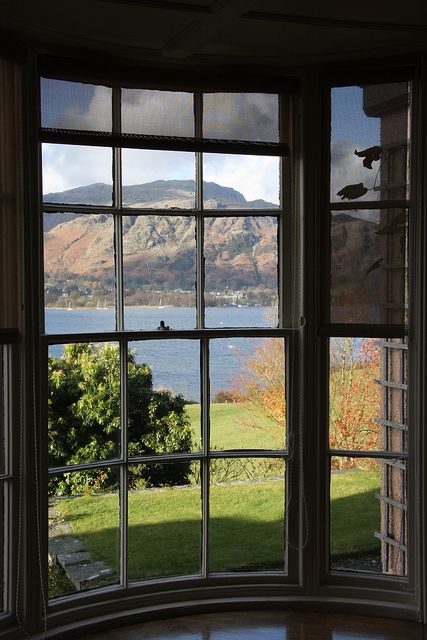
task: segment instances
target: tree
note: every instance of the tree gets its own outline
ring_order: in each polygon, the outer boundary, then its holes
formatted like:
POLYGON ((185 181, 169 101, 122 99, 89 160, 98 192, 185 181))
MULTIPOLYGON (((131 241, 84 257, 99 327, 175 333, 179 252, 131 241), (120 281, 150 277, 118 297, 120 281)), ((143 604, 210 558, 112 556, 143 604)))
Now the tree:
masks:
MULTIPOLYGON (((120 370, 119 347, 114 344, 97 345, 83 344, 65 345, 61 358, 49 356, 48 445, 50 466, 62 466, 116 458, 120 456, 120 370)), ((134 354, 129 352, 128 359, 128 448, 130 456, 191 451, 192 433, 189 419, 185 411, 184 398, 180 395, 174 396, 168 390, 154 391, 151 370, 147 365, 136 363, 134 354)), ((137 464, 129 466, 129 487, 134 488, 141 485, 154 486, 173 484, 184 484, 188 481, 189 463, 171 463, 167 464, 137 464)), ((92 471, 71 472, 52 477, 51 489, 57 493, 80 493, 86 490, 110 490, 116 486, 115 474, 103 469, 92 471)))
MULTIPOLYGON (((247 403, 251 405, 251 410, 260 416, 268 418, 264 423, 264 427, 272 434, 279 446, 283 446, 283 438, 285 427, 286 406, 285 393, 285 352, 283 339, 277 338, 254 340, 254 351, 249 355, 242 356, 243 367, 233 382, 232 396, 238 401, 247 403)), ((257 428, 263 428, 261 423, 257 428)))
MULTIPOLYGON (((362 450, 377 449, 380 443, 381 427, 374 419, 379 416, 381 396, 379 387, 375 382, 380 370, 380 349, 373 338, 361 340, 346 337, 333 340, 331 344, 330 389, 330 447, 335 449, 362 450)), ((356 460, 349 457, 334 458, 333 464, 348 467, 355 466, 356 460)))
MULTIPOLYGON (((381 427, 374 419, 379 415, 381 395, 379 386, 375 382, 380 370, 379 360, 380 350, 374 339, 339 338, 331 341, 331 351, 329 403, 330 409, 329 431, 330 447, 334 449, 363 450, 377 449, 380 443, 381 427)), ((285 356, 282 339, 270 338, 257 342, 252 354, 243 357, 243 371, 234 379, 230 396, 233 400, 248 403, 254 410, 271 419, 265 425, 278 441, 283 440, 286 408, 285 395, 285 356)), ((353 466, 357 461, 350 457, 335 457, 332 464, 349 467, 353 466)))

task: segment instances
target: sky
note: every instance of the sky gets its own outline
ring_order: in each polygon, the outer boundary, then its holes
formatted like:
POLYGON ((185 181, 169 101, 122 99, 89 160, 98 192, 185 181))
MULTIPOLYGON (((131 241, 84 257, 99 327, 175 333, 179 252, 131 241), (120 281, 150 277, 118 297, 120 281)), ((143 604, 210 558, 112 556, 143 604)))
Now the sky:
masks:
MULTIPOLYGON (((363 90, 359 87, 340 87, 332 90, 331 155, 331 200, 338 200, 337 192, 345 185, 363 182, 368 188, 374 184, 376 171, 364 168, 361 159, 354 155, 354 149, 360 150, 379 143, 379 119, 365 116, 362 108, 363 90)), ((206 135, 245 139, 254 138, 277 141, 277 102, 274 96, 263 94, 206 94, 204 120, 206 135)), ((42 126, 111 131, 111 89, 107 87, 42 79, 42 126)), ((190 93, 135 90, 124 90, 122 97, 122 130, 136 133, 193 136, 193 99, 190 93)), ((95 147, 43 144, 43 193, 57 192, 98 182, 112 183, 112 158, 110 149, 95 147)), ((279 159, 271 157, 214 154, 204 154, 203 179, 236 189, 248 200, 260 199, 279 204, 279 159)), ((122 158, 123 168, 123 185, 140 184, 156 180, 195 179, 195 155, 191 153, 124 149, 122 158)), ((374 199, 379 195, 370 191, 362 199, 374 199)))
MULTIPOLYGON (((42 79, 42 126, 111 131, 111 89, 105 87, 42 79)), ((194 136, 193 111, 193 98, 191 93, 135 90, 124 90, 122 96, 122 127, 124 132, 187 136, 194 136)), ((243 139, 255 138, 253 133, 265 140, 278 141, 278 114, 277 97, 261 94, 241 94, 225 96, 220 116, 214 117, 216 106, 221 103, 217 94, 206 100, 206 131, 213 136, 228 136, 243 139)), ((111 183, 112 167, 111 150, 104 148, 43 144, 43 193, 57 192, 97 182, 111 183)), ((214 154, 204 154, 203 179, 234 188, 250 200, 261 198, 275 204, 279 204, 279 159, 272 157, 214 154)), ((156 180, 195 179, 195 153, 124 149, 122 158, 123 170, 123 185, 140 184, 156 180)))

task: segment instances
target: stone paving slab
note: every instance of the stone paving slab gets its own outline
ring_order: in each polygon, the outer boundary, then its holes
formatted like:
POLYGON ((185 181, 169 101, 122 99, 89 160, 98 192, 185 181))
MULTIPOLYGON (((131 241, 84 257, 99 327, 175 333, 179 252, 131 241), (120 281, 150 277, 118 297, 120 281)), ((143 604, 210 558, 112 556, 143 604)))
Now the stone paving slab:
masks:
POLYGON ((78 590, 80 590, 96 586, 98 582, 102 583, 105 577, 112 574, 112 569, 108 567, 105 563, 98 561, 99 562, 94 562, 72 565, 68 565, 66 573, 68 578, 78 590))
POLYGON ((50 506, 48 510, 48 516, 50 520, 57 520, 59 519, 61 515, 59 511, 53 506, 50 506))
POLYGON ((58 563, 67 571, 68 566, 83 563, 87 563, 91 561, 91 555, 86 551, 78 551, 80 552, 64 553, 57 554, 56 558, 58 563))
POLYGON ((72 528, 68 523, 64 522, 56 523, 49 527, 49 538, 54 538, 59 537, 68 536, 72 535, 72 528))
POLYGON ((67 554, 81 552, 85 551, 82 541, 76 538, 72 537, 60 537, 53 539, 49 540, 49 557, 51 561, 56 561, 58 555, 63 554, 67 554))

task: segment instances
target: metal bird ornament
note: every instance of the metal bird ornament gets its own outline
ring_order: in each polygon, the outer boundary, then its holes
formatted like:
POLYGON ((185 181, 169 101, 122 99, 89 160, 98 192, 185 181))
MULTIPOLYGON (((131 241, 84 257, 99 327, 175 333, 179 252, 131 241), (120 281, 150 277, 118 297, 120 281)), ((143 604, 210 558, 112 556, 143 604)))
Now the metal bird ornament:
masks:
POLYGON ((358 152, 355 148, 354 154, 359 157, 363 158, 363 166, 367 168, 372 169, 372 162, 380 160, 382 152, 381 146, 374 146, 358 152))
POLYGON ((343 188, 338 192, 337 191, 337 196, 341 197, 342 200, 346 199, 353 200, 360 197, 364 195, 368 192, 368 188, 367 188, 361 183, 356 183, 358 184, 348 185, 343 188))

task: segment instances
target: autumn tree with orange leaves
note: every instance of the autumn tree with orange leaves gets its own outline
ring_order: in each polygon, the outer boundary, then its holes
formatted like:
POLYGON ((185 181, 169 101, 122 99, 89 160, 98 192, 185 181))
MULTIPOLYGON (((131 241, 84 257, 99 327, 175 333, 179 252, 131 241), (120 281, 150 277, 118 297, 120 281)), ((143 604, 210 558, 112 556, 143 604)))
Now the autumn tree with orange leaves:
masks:
MULTIPOLYGON (((330 385, 329 404, 330 408, 329 440, 331 449, 344 450, 374 450, 380 447, 381 427, 374 419, 380 415, 381 390, 374 380, 379 377, 380 363, 380 349, 373 339, 340 338, 331 340, 330 385)), ((278 442, 283 442, 286 409, 285 384, 285 356, 283 339, 270 338, 256 341, 253 353, 247 356, 242 356, 243 364, 241 373, 235 377, 230 394, 230 399, 235 402, 245 402, 255 414, 262 415, 269 419, 264 424, 278 442)), ((353 457, 337 457, 333 458, 333 465, 349 468, 358 462, 353 457)))

